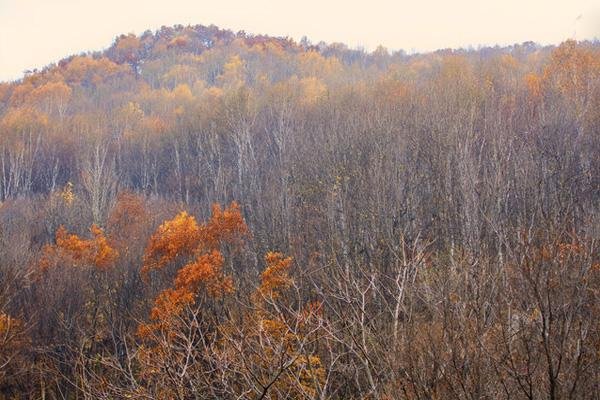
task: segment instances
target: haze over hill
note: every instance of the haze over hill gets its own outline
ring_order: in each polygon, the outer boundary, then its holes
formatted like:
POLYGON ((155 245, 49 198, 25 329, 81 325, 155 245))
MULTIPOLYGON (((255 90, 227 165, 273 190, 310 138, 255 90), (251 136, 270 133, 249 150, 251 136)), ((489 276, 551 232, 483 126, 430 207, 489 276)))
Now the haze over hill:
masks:
POLYGON ((379 47, 368 53, 337 43, 329 44, 234 32, 214 26, 178 25, 138 34, 120 34, 106 50, 69 56, 13 82, 0 83, 0 399, 262 399, 278 400, 397 399, 598 399, 600 352, 600 42, 570 40, 548 47, 529 42, 500 47, 408 54, 379 47))
POLYGON ((307 0, 301 3, 266 0, 251 1, 228 0, 217 3, 200 3, 190 0, 173 0, 166 6, 163 2, 134 0, 122 1, 111 0, 101 2, 69 0, 6 0, 0 3, 0 80, 19 79, 25 70, 38 69, 67 55, 103 49, 119 34, 133 32, 139 35, 147 29, 154 30, 177 24, 213 24, 231 29, 293 38, 298 42, 304 35, 313 41, 340 42, 348 44, 352 48, 359 46, 371 51, 381 44, 392 51, 401 50, 409 52, 484 45, 493 46, 533 41, 542 44, 557 44, 570 38, 580 40, 591 39, 600 35, 600 6, 593 0, 549 1, 476 1, 472 0, 401 2, 378 0, 368 2, 307 0))

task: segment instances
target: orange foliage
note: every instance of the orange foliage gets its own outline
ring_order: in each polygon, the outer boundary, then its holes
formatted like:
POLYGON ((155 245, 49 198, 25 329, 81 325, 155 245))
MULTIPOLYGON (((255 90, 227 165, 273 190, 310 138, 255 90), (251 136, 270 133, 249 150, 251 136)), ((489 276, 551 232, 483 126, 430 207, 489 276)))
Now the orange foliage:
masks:
POLYGON ((117 55, 117 61, 120 63, 126 63, 135 64, 138 60, 140 55, 141 47, 141 43, 139 39, 133 34, 126 35, 128 36, 123 35, 117 39, 115 44, 115 48, 117 55))
POLYGON ((210 253, 201 255, 191 262, 187 264, 178 271, 175 280, 174 288, 170 288, 165 290, 159 295, 151 312, 150 318, 159 323, 153 327, 157 328, 167 323, 171 317, 178 315, 183 311, 184 307, 195 302, 195 293, 202 287, 213 297, 217 297, 234 292, 233 283, 231 277, 223 275, 222 268, 224 260, 222 255, 218 250, 214 250, 210 253))
POLYGON ((28 97, 28 100, 35 104, 46 103, 64 103, 71 97, 72 89, 68 85, 61 81, 54 82, 48 82, 32 90, 28 97))
POLYGON ((233 286, 231 278, 223 276, 222 271, 223 261, 223 257, 219 251, 213 250, 211 253, 202 255, 192 262, 186 265, 178 271, 175 281, 175 287, 190 292, 196 292, 200 284, 205 284, 210 295, 216 297, 233 291, 233 286))
POLYGON ((258 291, 262 296, 269 296, 273 298, 277 298, 282 290, 287 289, 292 284, 292 280, 288 274, 292 260, 290 257, 284 258, 283 254, 276 252, 268 252, 265 257, 265 259, 267 266, 261 275, 261 284, 258 291))
POLYGON ((5 128, 13 132, 25 132, 38 130, 44 128, 50 123, 47 115, 30 108, 15 108, 17 109, 12 109, 6 113, 0 123, 5 128))
POLYGON ((246 234, 248 230, 243 219, 239 206, 236 202, 232 202, 228 208, 222 209, 220 205, 214 204, 212 208, 212 214, 210 220, 204 225, 201 228, 202 245, 208 249, 213 249, 222 242, 233 242, 242 235, 246 234))
POLYGON ((23 104, 31 92, 34 88, 33 84, 29 82, 24 82, 15 87, 12 92, 10 99, 10 103, 14 106, 19 106, 23 104))
POLYGON ((184 36, 178 36, 173 39, 167 44, 167 48, 178 47, 185 47, 188 43, 188 39, 184 36))
POLYGON ((67 82, 79 84, 85 82, 89 82, 96 85, 108 78, 126 71, 123 67, 115 63, 104 57, 97 59, 86 56, 76 56, 64 67, 64 72, 63 74, 67 82))
POLYGON ((118 252, 109 245, 108 241, 101 228, 94 224, 89 228, 93 238, 89 239, 82 239, 77 235, 68 233, 66 229, 62 226, 56 231, 56 244, 44 246, 39 264, 40 269, 44 271, 57 266, 60 263, 66 262, 75 267, 93 266, 101 270, 105 270, 113 266, 118 256, 118 252))
POLYGON ((196 248, 200 237, 200 229, 195 218, 183 210, 174 218, 161 224, 150 240, 144 256, 144 263, 142 269, 142 273, 146 273, 153 269, 160 269, 180 256, 191 255, 196 248))
POLYGON ((214 204, 212 216, 205 224, 199 225, 194 217, 183 211, 172 219, 163 223, 152 236, 145 253, 142 275, 154 269, 160 269, 180 257, 195 257, 177 271, 173 287, 163 291, 156 300, 150 316, 154 323, 141 325, 138 333, 143 337, 148 336, 151 332, 168 327, 172 318, 179 315, 185 307, 195 302, 197 292, 203 287, 210 297, 219 297, 234 291, 232 278, 223 273, 223 256, 220 251, 220 246, 225 243, 233 243, 248 231, 238 205, 234 202, 226 210, 214 204))

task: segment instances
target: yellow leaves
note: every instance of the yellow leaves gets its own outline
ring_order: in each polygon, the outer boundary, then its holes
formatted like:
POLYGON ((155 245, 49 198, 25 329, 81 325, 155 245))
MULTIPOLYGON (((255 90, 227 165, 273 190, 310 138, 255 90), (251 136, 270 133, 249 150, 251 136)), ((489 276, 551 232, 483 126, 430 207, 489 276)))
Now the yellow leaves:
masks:
POLYGON ((139 48, 141 44, 138 38, 133 34, 127 34, 129 35, 124 35, 118 38, 116 42, 116 49, 120 51, 124 51, 126 52, 135 49, 139 48))
POLYGON ((172 87, 178 84, 194 82, 195 78, 198 73, 196 69, 189 65, 181 64, 177 64, 170 68, 168 72, 164 74, 161 78, 162 82, 171 87, 172 87))
POLYGON ((585 105, 592 95, 591 89, 600 78, 600 53, 572 40, 565 42, 553 51, 550 61, 544 71, 544 81, 555 86, 562 94, 574 102, 578 112, 582 112, 585 105))
POLYGON ((535 306, 529 315, 528 318, 530 322, 535 322, 540 321, 541 317, 541 313, 539 308, 535 306))
POLYGON ((11 106, 19 106, 25 103, 26 100, 30 94, 34 89, 34 85, 29 82, 23 82, 15 87, 12 92, 10 99, 11 106))
POLYGON ((540 99, 542 92, 542 80, 537 74, 533 73, 528 73, 524 78, 525 84, 527 88, 529 95, 532 99, 540 99))
POLYGON ((312 105, 318 102, 327 92, 327 87, 322 81, 315 77, 309 77, 300 80, 300 84, 302 88, 302 94, 301 102, 306 105, 312 105))
POLYGON ((198 326, 191 314, 206 313, 199 307, 210 306, 210 300, 234 293, 233 279, 223 272, 225 260, 220 246, 225 243, 233 244, 248 231, 237 203, 233 203, 224 209, 217 205, 213 206, 211 217, 203 224, 198 224, 195 218, 183 211, 160 226, 152 237, 145 256, 145 271, 167 264, 184 254, 188 262, 176 271, 172 286, 162 291, 157 297, 151 310, 149 322, 139 325, 137 335, 148 343, 154 343, 151 353, 144 351, 144 364, 148 366, 148 371, 155 371, 165 357, 180 358, 179 341, 182 333, 192 329, 203 329, 203 336, 219 338, 218 345, 213 348, 218 357, 233 363, 250 362, 252 370, 257 372, 256 378, 259 383, 264 379, 272 379, 275 370, 285 363, 285 369, 279 372, 271 393, 285 393, 292 398, 309 395, 316 395, 320 386, 324 384, 326 373, 320 358, 313 353, 309 346, 322 320, 322 302, 310 302, 296 311, 282 303, 278 304, 284 291, 292 287, 293 281, 289 274, 292 258, 277 252, 270 252, 265 255, 266 266, 261 275, 260 285, 249 298, 253 302, 250 308, 240 310, 239 320, 232 318, 224 322, 211 322, 203 317, 202 327, 198 326))
POLYGON ((223 91, 221 88, 215 87, 209 87, 204 93, 205 96, 209 98, 216 99, 217 99, 223 96, 223 91))
POLYGON ((160 110, 161 111, 157 114, 171 120, 174 116, 181 116, 186 114, 195 100, 195 98, 190 88, 187 84, 179 84, 171 91, 165 89, 146 93, 152 97, 147 100, 153 100, 156 111, 160 110))
POLYGON ((40 111, 44 113, 49 113, 53 110, 58 110, 59 113, 62 113, 72 94, 72 88, 60 79, 42 83, 36 87, 30 82, 24 82, 16 86, 12 93, 10 101, 12 106, 21 108, 13 108, 16 110, 23 110, 30 109, 34 111, 40 111))
POLYGON ((269 252, 264 256, 267 265, 261 276, 261 283, 254 297, 255 301, 255 308, 245 320, 248 339, 255 335, 255 343, 249 345, 253 347, 253 352, 257 352, 256 363, 267 371, 274 365, 284 359, 292 360, 289 367, 273 385, 280 391, 286 393, 295 398, 291 393, 299 393, 316 395, 317 387, 322 385, 326 376, 326 372, 319 357, 311 353, 305 346, 311 335, 315 333, 321 317, 323 306, 321 302, 310 302, 297 311, 291 311, 285 306, 277 303, 282 291, 289 288, 293 282, 289 274, 292 259, 277 252, 269 252), (268 296, 270 301, 263 301, 268 296))
POLYGON ((129 119, 140 119, 144 117, 144 113, 139 103, 131 101, 130 101, 121 109, 121 113, 129 119))
POLYGON ((288 328, 282 320, 278 319, 263 319, 259 321, 259 327, 261 332, 269 336, 277 338, 283 338, 288 330, 288 328))
POLYGON ((335 57, 324 57, 319 53, 315 51, 302 52, 298 57, 299 70, 302 77, 312 77, 329 78, 342 72, 343 68, 341 62, 335 57))
POLYGON ((176 101, 181 102, 191 102, 195 99, 190 88, 187 84, 180 84, 175 87, 171 93, 172 98, 176 101))
POLYGON ((243 68, 243 64, 242 60, 239 55, 233 55, 229 60, 224 66, 224 73, 225 75, 230 74, 235 74, 242 70, 243 68))
POLYGON ((299 355, 294 361, 293 365, 290 372, 291 377, 296 377, 302 389, 303 393, 307 394, 311 397, 315 397, 317 395, 317 391, 315 387, 315 383, 321 385, 325 382, 326 372, 319 357, 315 355, 299 355))
POLYGON ((517 60, 510 54, 503 54, 500 58, 500 66, 505 69, 508 70, 515 70, 518 68, 519 64, 517 60))
POLYGON ((238 89, 245 84, 245 68, 244 64, 242 60, 238 55, 235 55, 229 59, 229 61, 223 66, 223 73, 217 78, 222 87, 229 89, 238 89))
POLYGON ((27 149, 27 144, 31 139, 32 135, 37 135, 47 131, 50 125, 50 120, 47 114, 30 107, 22 107, 20 108, 12 108, 8 110, 0 120, 0 143, 6 144, 16 149, 27 149))
POLYGON ((105 270, 113 266, 118 257, 118 252, 110 246, 101 228, 93 224, 90 228, 93 239, 83 239, 74 234, 69 234, 67 230, 62 226, 57 230, 55 244, 44 246, 41 257, 38 264, 42 271, 55 267, 62 263, 66 263, 76 267, 92 266, 101 270, 105 270))
POLYGON ((267 266, 261 275, 261 283, 258 292, 264 296, 269 296, 273 298, 279 297, 281 291, 290 287, 293 281, 289 275, 289 271, 292 260, 291 257, 284 258, 283 254, 276 252, 268 252, 265 257, 265 259, 267 266))
POLYGON ((73 191, 73 185, 71 182, 67 182, 60 194, 60 196, 66 206, 70 207, 73 203, 75 199, 75 195, 73 191))
POLYGON ((439 77, 442 81, 442 83, 447 85, 452 84, 461 84, 470 86, 475 85, 473 66, 468 61, 465 57, 456 55, 448 55, 443 58, 441 72, 439 77))

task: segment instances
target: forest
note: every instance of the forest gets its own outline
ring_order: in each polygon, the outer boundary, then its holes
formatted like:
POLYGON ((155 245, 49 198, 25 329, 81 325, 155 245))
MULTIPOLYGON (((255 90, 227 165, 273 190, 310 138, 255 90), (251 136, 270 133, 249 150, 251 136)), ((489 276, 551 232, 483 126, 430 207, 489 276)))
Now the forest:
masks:
POLYGON ((357 50, 340 43, 317 43, 230 31, 211 26, 178 26, 120 36, 105 50, 71 56, 15 81, 0 83, 0 399, 383 399, 600 399, 600 42, 570 40, 552 47, 528 42, 511 46, 415 53, 357 50))

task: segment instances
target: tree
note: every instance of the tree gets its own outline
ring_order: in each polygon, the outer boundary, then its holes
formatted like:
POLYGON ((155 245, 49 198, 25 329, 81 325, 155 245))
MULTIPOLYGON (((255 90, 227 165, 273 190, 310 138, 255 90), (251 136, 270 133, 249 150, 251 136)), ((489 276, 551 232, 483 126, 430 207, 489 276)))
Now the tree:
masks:
POLYGON ((137 77, 139 74, 139 65, 143 55, 143 47, 139 38, 133 34, 122 35, 117 38, 111 49, 115 61, 120 64, 126 63, 130 65, 137 77))

